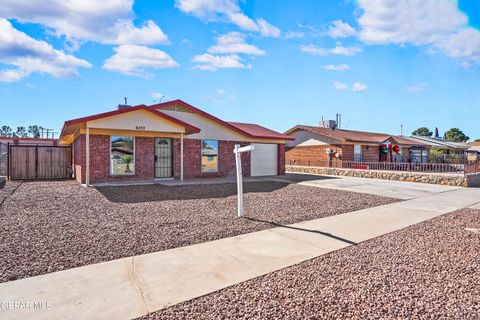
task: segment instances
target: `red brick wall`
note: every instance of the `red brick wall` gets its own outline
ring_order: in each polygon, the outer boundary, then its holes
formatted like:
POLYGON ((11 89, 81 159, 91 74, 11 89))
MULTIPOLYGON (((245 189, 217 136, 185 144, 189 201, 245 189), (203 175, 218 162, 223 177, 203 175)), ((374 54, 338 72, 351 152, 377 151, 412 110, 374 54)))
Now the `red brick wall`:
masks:
POLYGON ((354 161, 354 145, 343 145, 342 158, 343 161, 354 161))
MULTIPOLYGON (((354 145, 350 144, 346 144, 342 145, 333 145, 311 146, 300 146, 287 148, 286 155, 286 160, 288 164, 291 160, 308 161, 328 161, 330 157, 326 152, 326 149, 329 148, 335 152, 341 154, 341 160, 346 161, 354 161, 354 145)), ((368 146, 362 145, 362 159, 366 162, 379 162, 379 150, 378 146, 368 146)), ((333 162, 336 160, 332 158, 333 162)))
POLYGON ((365 162, 379 162, 380 156, 379 150, 379 146, 367 146, 363 145, 362 148, 362 161, 365 162))
POLYGON ((285 173, 285 145, 283 144, 278 144, 277 149, 277 174, 280 175, 284 175, 285 173))
MULTIPOLYGON (((102 135, 90 135, 90 183, 94 183, 131 180, 146 180, 153 179, 154 175, 154 142, 153 138, 139 137, 135 138, 135 175, 110 175, 110 136, 102 135)), ((77 182, 86 183, 86 139, 85 135, 81 135, 73 142, 74 154, 74 161, 75 171, 77 182)))
POLYGON ((289 163, 293 160, 302 161, 326 161, 330 160, 330 156, 326 153, 326 149, 330 149, 337 153, 342 154, 343 150, 343 146, 333 145, 319 145, 317 146, 305 146, 287 147, 285 154, 286 162, 289 163))
MULTIPOLYGON (((154 179, 154 138, 138 137, 135 138, 135 175, 110 175, 110 136, 104 135, 90 135, 90 183, 96 183, 117 181, 140 180, 149 180, 154 179)), ((201 172, 201 140, 189 139, 184 139, 184 179, 201 178, 226 177, 235 175, 235 158, 233 153, 234 145, 239 144, 242 146, 249 145, 249 142, 227 141, 219 141, 219 164, 218 172, 201 172)), ((74 163, 76 174, 76 179, 82 183, 86 183, 86 140, 85 135, 81 135, 73 142, 74 154, 74 163)), ((175 178, 180 179, 180 139, 173 139, 173 174, 175 178)), ((283 144, 278 144, 278 174, 285 174, 285 148, 283 144)), ((242 153, 242 168, 244 176, 250 176, 250 153, 242 153)))
POLYGON ((115 181, 138 180, 149 180, 154 178, 154 138, 146 137, 135 137, 135 174, 131 175, 110 175, 110 136, 102 135, 90 135, 90 183, 115 181))
MULTIPOLYGON (((226 177, 235 175, 235 158, 233 153, 234 145, 239 144, 242 146, 250 144, 246 142, 230 141, 219 141, 219 147, 218 172, 201 172, 201 140, 191 139, 184 139, 184 179, 201 178, 226 177)), ((174 139, 174 178, 180 178, 180 139, 174 139)), ((242 169, 244 176, 250 176, 250 153, 242 153, 242 169)))

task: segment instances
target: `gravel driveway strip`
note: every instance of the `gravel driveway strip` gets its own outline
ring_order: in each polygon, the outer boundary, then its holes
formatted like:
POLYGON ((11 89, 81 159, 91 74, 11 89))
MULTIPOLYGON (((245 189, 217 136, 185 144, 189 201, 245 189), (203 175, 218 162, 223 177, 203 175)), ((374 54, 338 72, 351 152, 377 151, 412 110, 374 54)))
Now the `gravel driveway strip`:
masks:
MULTIPOLYGON (((274 227, 273 223, 286 224, 334 215, 394 202, 399 200, 370 195, 275 182, 254 182, 245 184, 245 209, 247 214, 257 220, 241 219, 236 218, 236 184, 193 185, 170 187, 158 185, 121 187, 86 188, 73 181, 51 182, 27 182, 20 185, 4 202, 0 209, 0 253, 0 282, 7 281, 125 257, 154 252, 242 234, 274 227)), ((16 186, 7 184, 5 191, 10 191, 16 186)))
POLYGON ((480 235, 465 228, 480 229, 480 210, 463 209, 405 229, 389 234, 280 270, 146 316, 142 319, 274 319, 480 319, 480 235))

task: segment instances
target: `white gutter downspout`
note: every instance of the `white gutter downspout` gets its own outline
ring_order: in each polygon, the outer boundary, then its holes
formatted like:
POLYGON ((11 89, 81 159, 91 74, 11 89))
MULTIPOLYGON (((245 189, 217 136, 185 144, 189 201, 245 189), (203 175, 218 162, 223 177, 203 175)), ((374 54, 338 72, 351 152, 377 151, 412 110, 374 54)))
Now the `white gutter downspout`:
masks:
POLYGON ((184 144, 183 146, 184 140, 184 135, 185 134, 181 133, 180 146, 180 178, 182 182, 184 179, 184 144))
POLYGON ((90 136, 88 124, 87 122, 86 133, 86 182, 85 180, 87 188, 89 186, 90 174, 90 139, 89 134, 90 136))

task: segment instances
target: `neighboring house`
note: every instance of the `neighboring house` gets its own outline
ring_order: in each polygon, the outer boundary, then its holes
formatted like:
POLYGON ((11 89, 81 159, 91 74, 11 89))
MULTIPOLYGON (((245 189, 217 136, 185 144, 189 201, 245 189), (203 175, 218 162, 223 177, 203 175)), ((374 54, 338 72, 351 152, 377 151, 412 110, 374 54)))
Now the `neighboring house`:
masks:
POLYGON ((338 129, 332 128, 298 125, 285 132, 285 134, 295 139, 295 141, 288 141, 286 145, 286 159, 287 163, 305 163, 309 161, 320 161, 331 162, 331 165, 335 165, 336 159, 345 161, 366 162, 411 162, 410 155, 418 150, 423 150, 426 148, 422 144, 404 137, 378 133, 338 129))
POLYGON ((446 141, 440 138, 436 138, 420 136, 412 136, 408 138, 419 143, 423 143, 427 150, 427 159, 432 162, 449 162, 453 163, 458 162, 465 162, 465 152, 469 147, 468 143, 454 142, 446 141), (432 149, 439 150, 435 154, 432 149))
POLYGON ((285 174, 285 142, 293 138, 255 124, 247 124, 224 121, 180 100, 175 100, 155 105, 123 106, 117 110, 72 120, 65 122, 59 140, 61 145, 73 145, 73 163, 77 180, 83 183, 97 183, 114 181, 151 180, 158 178, 200 178, 232 176, 235 172, 235 160, 233 152, 235 144, 245 145, 254 144, 256 149, 252 152, 242 154, 242 169, 245 176, 256 176, 285 174))
POLYGON ((442 139, 429 137, 419 136, 412 136, 408 138, 423 144, 430 149, 431 148, 440 149, 444 155, 450 154, 454 154, 461 155, 469 148, 469 144, 460 142, 454 142, 446 141, 442 139))
POLYGON ((468 143, 469 147, 465 152, 467 156, 467 160, 470 162, 476 162, 480 160, 480 142, 472 142, 468 143))

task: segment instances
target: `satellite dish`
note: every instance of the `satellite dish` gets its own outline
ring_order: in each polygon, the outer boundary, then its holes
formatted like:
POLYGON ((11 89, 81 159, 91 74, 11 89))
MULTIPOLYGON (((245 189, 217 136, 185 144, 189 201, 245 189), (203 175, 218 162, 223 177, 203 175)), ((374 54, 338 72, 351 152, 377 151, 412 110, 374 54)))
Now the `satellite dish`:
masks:
POLYGON ((333 153, 333 150, 329 148, 326 149, 326 154, 328 154, 329 155, 333 153))

